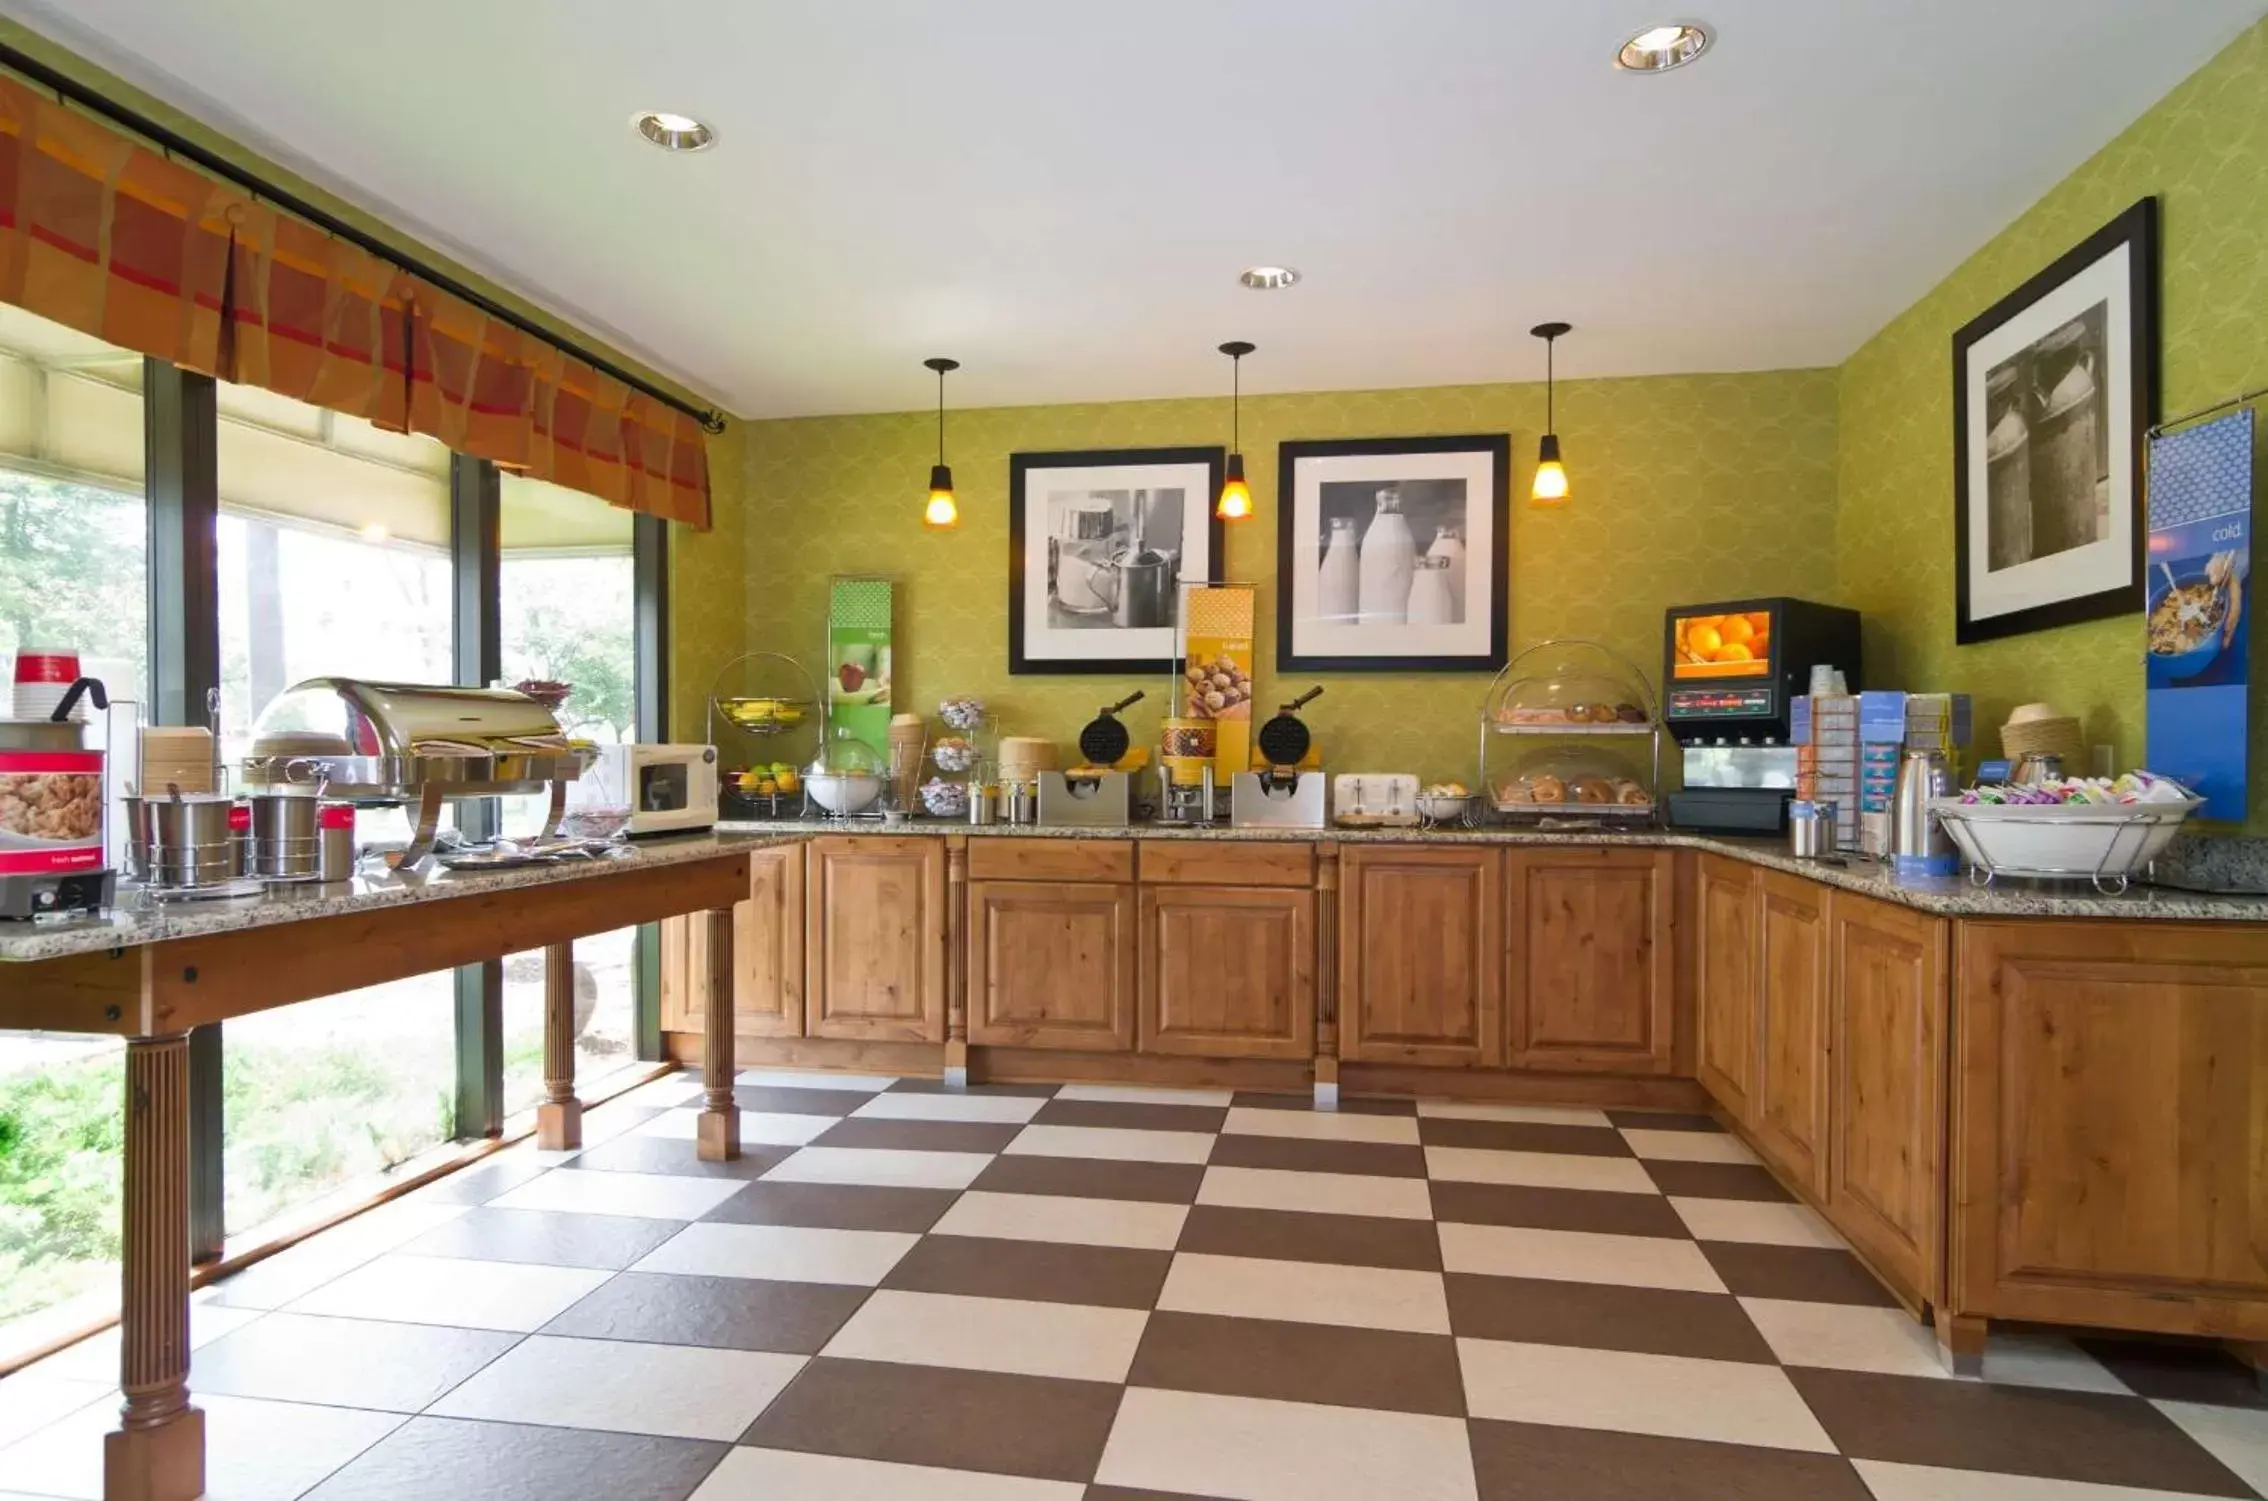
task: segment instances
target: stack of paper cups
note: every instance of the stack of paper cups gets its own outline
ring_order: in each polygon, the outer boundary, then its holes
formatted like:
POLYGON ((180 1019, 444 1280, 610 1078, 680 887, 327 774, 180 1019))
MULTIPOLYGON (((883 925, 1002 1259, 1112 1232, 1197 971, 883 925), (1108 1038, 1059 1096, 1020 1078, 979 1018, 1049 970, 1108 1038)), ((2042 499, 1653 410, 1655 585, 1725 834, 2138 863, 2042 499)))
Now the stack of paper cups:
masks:
MULTIPOLYGON (((14 666, 12 717, 19 719, 49 719, 81 674, 79 654, 76 650, 27 646, 19 649, 14 666)), ((90 708, 84 697, 73 709, 72 719, 85 722, 90 708)))

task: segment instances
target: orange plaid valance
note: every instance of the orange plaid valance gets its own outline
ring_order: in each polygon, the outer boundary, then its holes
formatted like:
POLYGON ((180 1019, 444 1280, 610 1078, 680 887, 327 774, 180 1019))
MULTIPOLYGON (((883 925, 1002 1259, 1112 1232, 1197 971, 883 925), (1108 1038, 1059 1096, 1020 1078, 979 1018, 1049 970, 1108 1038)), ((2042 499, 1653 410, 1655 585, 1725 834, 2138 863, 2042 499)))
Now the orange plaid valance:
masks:
POLYGON ((706 529, 710 515, 705 439, 698 421, 631 389, 575 357, 350 243, 158 154, 129 137, 0 75, 0 299, 118 345, 240 384, 257 385, 393 429, 429 434, 456 450, 589 493, 622 507, 706 529))

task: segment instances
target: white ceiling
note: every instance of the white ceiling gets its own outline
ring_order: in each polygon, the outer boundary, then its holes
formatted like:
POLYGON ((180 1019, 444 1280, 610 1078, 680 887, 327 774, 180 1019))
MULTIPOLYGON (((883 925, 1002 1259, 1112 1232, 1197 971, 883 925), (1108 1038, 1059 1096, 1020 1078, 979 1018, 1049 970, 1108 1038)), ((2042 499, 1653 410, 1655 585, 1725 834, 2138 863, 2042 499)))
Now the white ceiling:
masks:
POLYGON ((5 11, 624 347, 746 417, 906 409, 933 400, 925 355, 962 358, 952 400, 962 406, 1188 395, 1225 386, 1219 341, 1253 338, 1247 390, 1326 390, 1536 378, 1543 363, 1530 324, 1569 319, 1559 369, 1572 377, 1834 364, 2268 8, 2255 0, 1693 0, 1719 41, 1695 66, 1653 78, 1616 73, 1609 58, 1624 35, 1667 17, 1648 0, 783 0, 637 5, 620 0, 391 0, 385 7, 254 0, 0 0, 5 11), (626 128, 638 109, 687 111, 715 124, 721 142, 700 156, 665 157, 626 128), (1235 274, 1261 260, 1300 266, 1308 281, 1288 293, 1246 292, 1235 274))

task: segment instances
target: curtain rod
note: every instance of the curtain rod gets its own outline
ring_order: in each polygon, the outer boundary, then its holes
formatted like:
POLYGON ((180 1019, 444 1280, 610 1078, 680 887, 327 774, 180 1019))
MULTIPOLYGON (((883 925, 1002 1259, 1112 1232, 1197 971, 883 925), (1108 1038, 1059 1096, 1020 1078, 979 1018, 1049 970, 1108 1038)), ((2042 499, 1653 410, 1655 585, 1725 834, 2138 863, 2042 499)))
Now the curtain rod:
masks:
POLYGON ((2150 436, 2158 436, 2176 427, 2183 426, 2237 407, 2243 406, 2268 394, 2268 387, 2261 387, 2154 424, 2148 431, 2150 436))
POLYGON ((428 282, 682 414, 695 418, 707 433, 721 433, 726 425, 721 415, 686 402, 570 340, 549 331, 444 272, 406 254, 311 203, 13 47, 0 42, 0 63, 54 93, 139 135, 169 155, 180 157, 406 272, 428 282))

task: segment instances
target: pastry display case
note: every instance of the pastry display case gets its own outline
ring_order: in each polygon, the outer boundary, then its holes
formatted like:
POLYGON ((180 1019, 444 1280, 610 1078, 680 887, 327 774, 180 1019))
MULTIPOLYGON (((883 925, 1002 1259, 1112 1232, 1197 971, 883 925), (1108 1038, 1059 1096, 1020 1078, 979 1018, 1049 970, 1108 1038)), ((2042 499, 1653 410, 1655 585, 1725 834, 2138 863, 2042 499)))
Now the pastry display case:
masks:
POLYGON ((1641 669, 1598 641, 1556 637, 1521 651, 1492 680, 1481 714, 1478 780, 1480 803, 1497 822, 1531 822, 1543 827, 1639 827, 1654 822, 1660 775, 1661 730, 1658 699, 1641 669))

